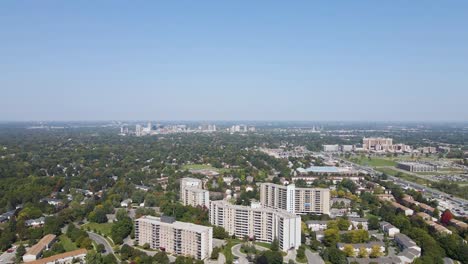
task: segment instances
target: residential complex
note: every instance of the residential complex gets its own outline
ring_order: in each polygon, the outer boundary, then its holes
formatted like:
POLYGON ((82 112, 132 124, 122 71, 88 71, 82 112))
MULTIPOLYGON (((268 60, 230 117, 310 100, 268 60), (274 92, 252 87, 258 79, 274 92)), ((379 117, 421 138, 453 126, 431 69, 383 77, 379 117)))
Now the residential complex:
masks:
POLYGON ((207 208, 209 207, 209 191, 202 189, 203 184, 200 179, 190 178, 182 178, 180 184, 180 197, 182 204, 186 206, 188 205, 196 207, 197 206, 203 206, 207 208))
POLYGON ((189 256, 202 260, 210 256, 213 246, 212 235, 213 237, 213 228, 184 222, 175 221, 175 218, 163 216, 161 217, 143 216, 135 221, 135 238, 138 245, 148 244, 153 249, 159 249, 167 252, 173 254, 189 256))
POLYGON ((76 250, 67 252, 55 255, 45 258, 29 262, 29 264, 60 264, 79 263, 83 263, 80 261, 84 261, 87 253, 88 251, 85 249, 78 249, 76 250))
POLYGON ((263 206, 271 208, 285 210, 292 213, 301 214, 311 213, 324 214, 330 214, 330 190, 325 188, 302 188, 296 187, 293 183, 287 186, 270 183, 262 183, 260 186, 260 201, 263 206))
POLYGON ((277 237, 281 251, 286 251, 292 248, 299 248, 301 241, 301 217, 283 210, 262 207, 256 204, 251 206, 247 206, 233 205, 225 201, 212 201, 210 205, 210 221, 212 225, 223 227, 230 235, 234 235, 239 238, 249 237, 258 241, 271 243, 277 237))
POLYGON ((393 139, 389 138, 363 138, 363 148, 361 148, 365 151, 372 152, 393 152, 398 153, 411 152, 412 150, 410 146, 403 144, 393 144, 393 139))
POLYGON ((23 256, 23 261, 25 262, 29 262, 33 261, 37 259, 41 256, 43 251, 50 248, 52 244, 55 240, 56 236, 52 234, 49 234, 44 236, 41 240, 30 248, 23 256))

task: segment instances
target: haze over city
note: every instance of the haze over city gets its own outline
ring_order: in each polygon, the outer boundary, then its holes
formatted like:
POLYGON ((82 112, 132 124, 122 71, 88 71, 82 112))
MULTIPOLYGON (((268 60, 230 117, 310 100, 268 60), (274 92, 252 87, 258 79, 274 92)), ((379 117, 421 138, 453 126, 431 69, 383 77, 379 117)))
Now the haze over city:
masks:
POLYGON ((297 1, 293 3, 264 1, 150 1, 128 2, 104 1, 94 2, 72 1, 4 1, 0 9, 0 72, 1 102, 0 121, 58 120, 308 120, 467 121, 468 73, 468 3, 464 1, 361 1, 343 2, 332 5, 326 2, 297 1))

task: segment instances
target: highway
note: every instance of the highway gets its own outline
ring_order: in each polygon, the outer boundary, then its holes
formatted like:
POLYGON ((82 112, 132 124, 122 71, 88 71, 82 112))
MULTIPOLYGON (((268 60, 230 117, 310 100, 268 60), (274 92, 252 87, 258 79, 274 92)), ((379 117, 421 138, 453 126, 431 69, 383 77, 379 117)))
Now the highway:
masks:
MULTIPOLYGON (((425 196, 430 198, 439 200, 442 199, 451 204, 452 208, 459 208, 468 205, 468 200, 462 198, 456 197, 438 190, 419 184, 412 182, 393 176, 387 175, 389 179, 393 181, 404 188, 410 187, 411 188, 423 192, 425 196)), ((376 175, 380 176, 384 173, 377 171, 370 167, 362 166, 343 159, 339 159, 342 164, 346 164, 348 165, 367 172, 371 175, 376 175)), ((458 215, 466 215, 465 212, 459 213, 451 210, 453 214, 458 215)))

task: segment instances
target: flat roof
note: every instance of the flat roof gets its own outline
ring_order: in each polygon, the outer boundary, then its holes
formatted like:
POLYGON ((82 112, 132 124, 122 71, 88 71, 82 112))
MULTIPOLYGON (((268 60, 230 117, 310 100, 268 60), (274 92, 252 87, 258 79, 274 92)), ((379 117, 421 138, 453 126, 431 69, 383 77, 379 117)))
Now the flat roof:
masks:
POLYGON ((136 220, 136 221, 157 224, 163 226, 168 226, 172 227, 176 229, 181 229, 189 231, 201 232, 200 233, 209 231, 213 227, 204 226, 186 222, 175 221, 171 223, 163 222, 160 217, 146 216, 142 216, 142 217, 136 220))

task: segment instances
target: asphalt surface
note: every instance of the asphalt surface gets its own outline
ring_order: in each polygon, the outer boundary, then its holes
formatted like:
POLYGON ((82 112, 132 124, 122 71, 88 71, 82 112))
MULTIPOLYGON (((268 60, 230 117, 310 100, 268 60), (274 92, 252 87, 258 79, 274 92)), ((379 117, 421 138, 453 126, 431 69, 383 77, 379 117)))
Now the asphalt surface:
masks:
POLYGON ((98 244, 103 244, 106 252, 103 253, 103 255, 105 255, 110 254, 108 253, 114 254, 114 251, 112 247, 108 241, 103 237, 102 236, 92 232, 87 231, 89 232, 87 232, 90 238, 91 239, 98 244))
POLYGON ((323 264, 325 263, 318 253, 313 252, 308 249, 307 248, 305 252, 308 262, 308 264, 323 264))
POLYGON ((13 252, 9 253, 5 251, 1 256, 0 254, 0 263, 6 263, 4 264, 14 263, 15 256, 16 252, 16 248, 13 252))

